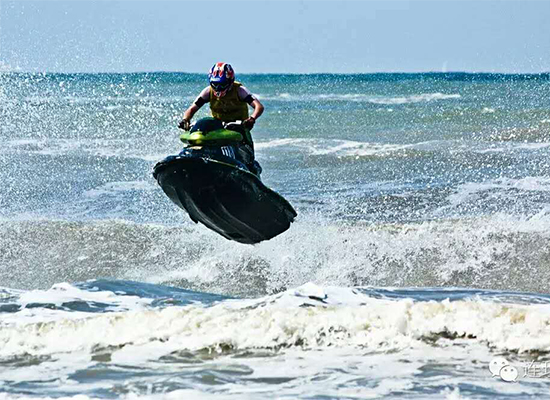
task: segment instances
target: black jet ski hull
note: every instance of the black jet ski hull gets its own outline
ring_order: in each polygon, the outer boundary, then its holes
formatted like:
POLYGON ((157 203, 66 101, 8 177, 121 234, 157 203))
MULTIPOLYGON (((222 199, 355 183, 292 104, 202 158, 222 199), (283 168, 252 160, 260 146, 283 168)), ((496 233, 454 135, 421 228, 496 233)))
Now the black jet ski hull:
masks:
POLYGON ((228 239, 247 244, 254 244, 274 237, 287 230, 297 214, 291 205, 281 196, 264 185, 257 176, 247 170, 245 165, 230 157, 219 155, 214 158, 197 152, 183 152, 178 156, 171 156, 155 165, 153 174, 168 197, 181 208, 187 211, 193 221, 200 222, 228 239))

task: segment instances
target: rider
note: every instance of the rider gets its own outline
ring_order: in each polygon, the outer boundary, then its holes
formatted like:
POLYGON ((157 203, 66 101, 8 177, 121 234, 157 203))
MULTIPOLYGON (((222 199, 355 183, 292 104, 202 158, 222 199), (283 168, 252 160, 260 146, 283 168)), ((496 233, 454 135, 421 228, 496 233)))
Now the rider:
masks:
POLYGON ((235 80, 235 74, 233 69, 229 63, 218 62, 211 68, 208 76, 210 85, 204 89, 189 108, 184 113, 183 119, 179 125, 181 129, 190 130, 190 122, 195 113, 206 103, 210 103, 211 112, 213 117, 224 122, 232 122, 238 120, 243 121, 243 126, 246 128, 244 132, 244 142, 245 146, 249 146, 253 159, 253 142, 249 131, 253 128, 257 118, 263 113, 264 108, 256 96, 255 96, 244 86, 239 82, 235 80), (248 104, 254 109, 252 115, 249 116, 248 104))

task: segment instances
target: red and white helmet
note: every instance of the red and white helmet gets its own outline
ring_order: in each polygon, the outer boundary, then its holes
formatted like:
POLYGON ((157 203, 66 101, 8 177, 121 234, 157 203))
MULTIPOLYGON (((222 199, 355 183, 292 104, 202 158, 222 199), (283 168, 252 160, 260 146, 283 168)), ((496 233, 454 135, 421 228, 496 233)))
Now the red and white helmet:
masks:
POLYGON ((210 70, 209 75, 209 81, 212 88, 215 96, 220 97, 224 96, 231 87, 235 79, 235 74, 233 69, 230 64, 221 62, 217 62, 210 70))

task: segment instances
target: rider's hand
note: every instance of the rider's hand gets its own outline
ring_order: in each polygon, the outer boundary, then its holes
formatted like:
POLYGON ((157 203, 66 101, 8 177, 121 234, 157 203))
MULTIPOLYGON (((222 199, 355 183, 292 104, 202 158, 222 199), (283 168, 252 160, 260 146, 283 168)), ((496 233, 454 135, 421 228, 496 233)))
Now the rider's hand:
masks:
POLYGON ((186 119, 183 119, 178 126, 181 130, 182 129, 186 131, 189 131, 190 129, 190 121, 186 119))
POLYGON ((244 121, 243 124, 246 129, 250 130, 254 127, 255 121, 256 121, 254 117, 250 117, 244 121))

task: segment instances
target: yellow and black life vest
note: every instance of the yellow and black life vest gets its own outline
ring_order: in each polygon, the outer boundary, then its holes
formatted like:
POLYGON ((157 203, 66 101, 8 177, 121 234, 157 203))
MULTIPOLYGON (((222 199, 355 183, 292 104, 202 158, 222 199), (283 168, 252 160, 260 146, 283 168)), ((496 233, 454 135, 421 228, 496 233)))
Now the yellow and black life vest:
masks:
POLYGON ((249 117, 248 108, 248 104, 240 100, 238 96, 238 88, 243 85, 235 80, 232 86, 224 96, 220 97, 215 96, 212 88, 210 88, 210 107, 212 116, 224 122, 230 122, 238 120, 244 121, 249 117))

